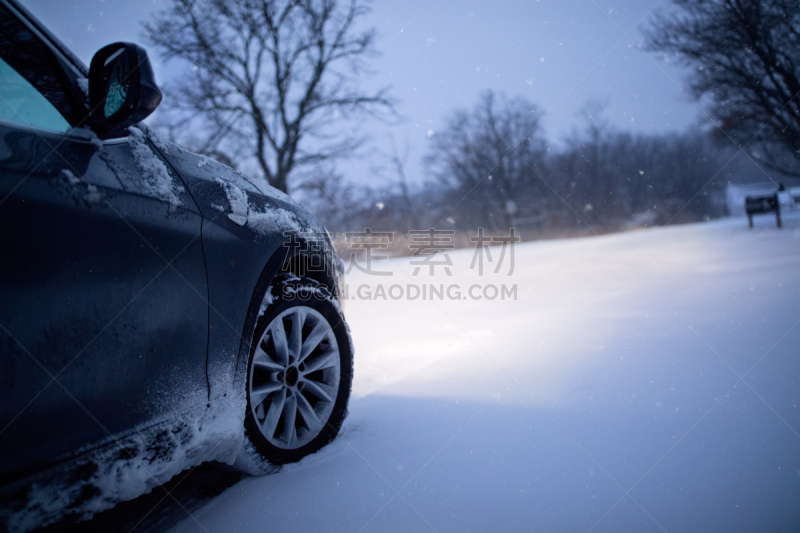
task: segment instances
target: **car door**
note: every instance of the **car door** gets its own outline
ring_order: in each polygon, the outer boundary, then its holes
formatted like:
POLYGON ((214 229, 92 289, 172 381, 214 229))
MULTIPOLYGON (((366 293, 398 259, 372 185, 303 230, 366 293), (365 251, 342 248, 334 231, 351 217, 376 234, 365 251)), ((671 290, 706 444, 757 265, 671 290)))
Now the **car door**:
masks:
POLYGON ((33 26, 0 2, 0 475, 6 480, 16 478, 84 448, 154 422, 170 414, 207 401, 206 368, 208 324, 207 283, 200 237, 201 216, 179 178, 137 130, 128 137, 101 142, 85 128, 72 128, 81 114, 63 67, 66 61, 33 26))

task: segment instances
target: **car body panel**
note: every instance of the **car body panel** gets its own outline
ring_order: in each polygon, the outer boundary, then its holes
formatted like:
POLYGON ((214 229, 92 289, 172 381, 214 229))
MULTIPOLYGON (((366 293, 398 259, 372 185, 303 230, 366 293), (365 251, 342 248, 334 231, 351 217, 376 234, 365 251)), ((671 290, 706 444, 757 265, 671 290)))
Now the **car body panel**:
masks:
MULTIPOLYGON (((252 310, 251 296, 257 310, 270 281, 288 258, 304 246, 304 239, 326 235, 324 227, 313 215, 285 194, 265 184, 259 183, 221 163, 186 150, 160 138, 148 128, 147 136, 182 177, 204 217, 203 238, 209 281, 209 344, 208 375, 212 397, 238 386, 236 379, 237 364, 246 356, 257 313, 252 310), (229 197, 231 187, 245 194, 249 212, 244 221, 237 218, 229 197)), ((331 254, 329 263, 336 263, 331 254)))
POLYGON ((201 397, 206 394, 207 284, 200 234, 202 217, 186 191, 177 196, 182 205, 173 205, 138 188, 131 176, 137 170, 128 141, 99 146, 74 135, 53 134, 0 123, 0 197, 6 198, 0 212, 0 322, 4 329, 2 368, 2 425, 12 422, 0 438, 0 473, 24 470, 163 415, 174 408, 175 389, 186 389, 201 397))

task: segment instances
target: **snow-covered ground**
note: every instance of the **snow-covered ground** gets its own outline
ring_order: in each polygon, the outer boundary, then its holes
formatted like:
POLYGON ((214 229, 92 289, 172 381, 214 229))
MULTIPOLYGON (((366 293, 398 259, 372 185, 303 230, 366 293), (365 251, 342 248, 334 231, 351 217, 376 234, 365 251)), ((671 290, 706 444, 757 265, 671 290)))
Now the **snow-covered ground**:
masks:
POLYGON ((407 259, 382 262, 375 270, 393 270, 394 276, 381 278, 353 272, 347 280, 351 291, 365 283, 374 294, 378 284, 459 284, 463 295, 473 283, 518 285, 518 300, 350 300, 345 308, 357 350, 354 396, 341 436, 323 451, 267 477, 244 479, 177 526, 174 531, 388 532, 401 531, 467 532, 472 531, 800 531, 800 219, 789 217, 780 231, 769 216, 758 218, 753 231, 742 218, 579 239, 518 244, 513 275, 506 277, 508 260, 498 275, 489 266, 482 277, 469 268, 472 250, 453 251, 453 276, 415 277, 407 259))

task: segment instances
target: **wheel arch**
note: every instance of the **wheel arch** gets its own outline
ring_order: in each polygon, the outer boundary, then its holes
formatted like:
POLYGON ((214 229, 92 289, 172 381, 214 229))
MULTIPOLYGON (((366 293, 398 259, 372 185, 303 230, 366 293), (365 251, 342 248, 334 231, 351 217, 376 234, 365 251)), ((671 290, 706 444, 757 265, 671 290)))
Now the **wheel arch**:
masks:
POLYGON ((306 277, 325 285, 335 297, 339 299, 339 280, 341 276, 341 263, 329 245, 325 247, 324 258, 324 268, 314 267, 314 257, 307 251, 311 248, 305 239, 299 238, 289 246, 281 246, 272 255, 264 266, 251 294, 239 347, 235 370, 235 386, 239 388, 245 385, 247 370, 247 364, 250 354, 250 346, 259 316, 259 311, 267 289, 273 285, 275 278, 281 274, 293 274, 299 277, 306 277))

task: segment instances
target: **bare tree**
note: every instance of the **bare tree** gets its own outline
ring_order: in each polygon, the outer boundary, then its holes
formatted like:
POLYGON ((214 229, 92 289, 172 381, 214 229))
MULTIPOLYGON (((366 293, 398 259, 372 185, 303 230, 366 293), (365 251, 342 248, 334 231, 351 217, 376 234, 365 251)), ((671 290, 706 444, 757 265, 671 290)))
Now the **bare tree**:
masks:
POLYGON ((359 92, 352 82, 364 69, 375 38, 374 30, 360 31, 354 26, 367 11, 363 0, 351 0, 345 5, 333 0, 175 0, 168 9, 156 16, 154 22, 145 24, 145 36, 161 53, 165 60, 179 59, 188 63, 187 73, 175 83, 171 105, 177 112, 178 131, 186 132, 197 150, 229 162, 254 161, 254 166, 271 186, 288 193, 291 171, 304 165, 317 165, 351 154, 360 142, 359 136, 332 130, 331 126, 357 114, 370 113, 392 107, 383 90, 370 94, 359 92))
POLYGON ((418 208, 415 203, 405 170, 410 157, 410 139, 407 133, 404 139, 402 154, 400 152, 394 135, 390 133, 386 135, 390 146, 390 152, 379 151, 378 153, 381 163, 373 167, 372 171, 386 179, 386 185, 383 186, 384 194, 388 193, 389 197, 395 205, 384 204, 388 207, 392 207, 403 220, 406 227, 413 229, 419 229, 417 212, 418 208))
POLYGON ((688 81, 694 97, 710 96, 713 101, 713 112, 721 130, 742 145, 753 140, 763 149, 766 165, 789 175, 800 176, 797 166, 800 159, 800 2, 796 0, 673 0, 673 8, 660 13, 647 33, 647 45, 649 49, 676 55, 679 61, 692 68, 688 81))
POLYGON ((599 127, 595 114, 583 129, 576 131, 567 139, 565 148, 552 156, 548 178, 568 204, 580 213, 579 228, 585 220, 597 230, 606 230, 625 226, 638 218, 651 223, 663 224, 673 220, 684 221, 715 217, 722 215, 721 192, 726 176, 720 176, 708 184, 709 178, 715 176, 721 165, 723 152, 701 131, 691 130, 678 134, 673 133, 650 135, 616 131, 607 126, 599 127))
POLYGON ((580 204, 572 207, 583 213, 582 218, 588 222, 595 223, 602 214, 612 211, 608 208, 616 200, 613 196, 615 191, 614 181, 615 175, 611 160, 608 140, 610 136, 610 125, 604 113, 609 101, 591 100, 582 106, 578 115, 585 124, 584 131, 579 134, 575 132, 566 140, 569 148, 566 152, 576 174, 575 178, 571 181, 571 188, 567 196, 567 201, 578 200, 580 204))
POLYGON ((498 98, 490 90, 482 95, 474 110, 459 110, 452 114, 444 130, 433 137, 431 151, 425 160, 448 192, 445 200, 450 204, 449 209, 457 209, 468 217, 469 223, 494 228, 513 226, 511 206, 519 206, 520 217, 534 214, 541 205, 540 182, 539 178, 547 149, 540 124, 542 113, 538 107, 527 100, 498 98))

